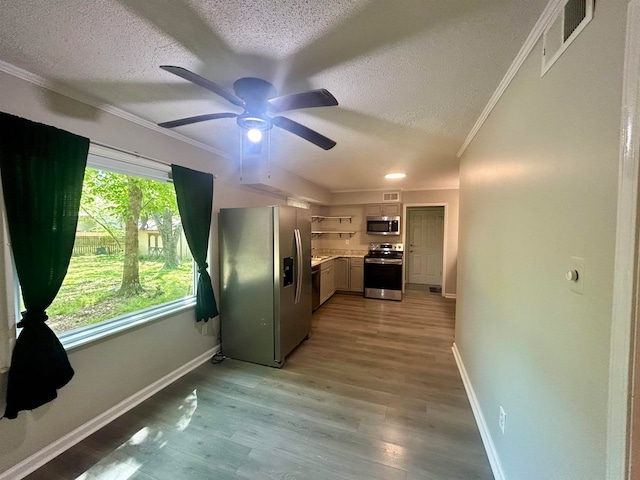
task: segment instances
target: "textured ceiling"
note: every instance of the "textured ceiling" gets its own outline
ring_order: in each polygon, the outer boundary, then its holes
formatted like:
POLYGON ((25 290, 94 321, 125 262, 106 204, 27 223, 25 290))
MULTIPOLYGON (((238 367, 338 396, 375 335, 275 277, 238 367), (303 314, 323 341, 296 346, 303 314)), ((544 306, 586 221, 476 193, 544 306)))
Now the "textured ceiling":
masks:
MULTIPOLYGON (((231 90, 233 81, 244 76, 257 76, 273 82, 281 95, 325 87, 339 100, 339 106, 285 112, 287 116, 335 140, 338 146, 327 152, 279 128, 271 132, 271 161, 332 191, 390 188, 415 189, 449 188, 458 186, 458 161, 455 155, 545 7, 547 0, 164 0, 4 0, 0 20, 0 59, 155 123, 199 114, 240 110, 218 96, 158 68, 167 64, 185 67, 231 90), (382 177, 393 170, 407 172, 407 178, 391 183, 382 177)), ((228 153, 229 161, 237 160, 240 130, 234 119, 221 119, 177 128, 177 132, 228 153)))

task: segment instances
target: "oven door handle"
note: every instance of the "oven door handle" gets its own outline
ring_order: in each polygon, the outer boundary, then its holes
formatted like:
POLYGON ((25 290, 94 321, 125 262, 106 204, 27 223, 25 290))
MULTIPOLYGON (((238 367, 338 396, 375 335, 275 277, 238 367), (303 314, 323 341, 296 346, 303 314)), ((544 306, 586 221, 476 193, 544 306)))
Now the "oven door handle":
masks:
POLYGON ((402 259, 394 259, 372 258, 367 258, 366 260, 365 258, 365 263, 375 264, 390 265, 402 265, 402 259))

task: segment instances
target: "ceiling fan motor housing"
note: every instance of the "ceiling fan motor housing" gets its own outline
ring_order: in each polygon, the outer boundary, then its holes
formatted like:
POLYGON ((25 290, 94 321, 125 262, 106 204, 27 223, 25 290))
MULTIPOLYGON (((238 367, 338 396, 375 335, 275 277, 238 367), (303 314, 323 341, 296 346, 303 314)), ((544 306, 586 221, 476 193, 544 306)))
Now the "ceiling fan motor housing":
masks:
POLYGON ((267 109, 267 100, 276 96, 277 92, 274 86, 265 80, 253 77, 246 77, 238 79, 234 82, 233 87, 237 96, 246 102, 245 111, 237 117, 237 122, 240 127, 246 129, 256 129, 264 131, 271 129, 273 125, 270 118, 265 113, 267 109))

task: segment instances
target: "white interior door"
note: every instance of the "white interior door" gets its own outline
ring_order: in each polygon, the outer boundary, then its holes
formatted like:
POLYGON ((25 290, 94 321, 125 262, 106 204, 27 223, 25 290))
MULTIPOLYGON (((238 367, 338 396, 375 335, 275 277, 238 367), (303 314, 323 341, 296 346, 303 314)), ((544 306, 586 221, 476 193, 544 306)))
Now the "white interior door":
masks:
POLYGON ((442 285, 443 246, 444 236, 444 207, 408 208, 408 249, 407 282, 411 283, 435 285, 442 285))

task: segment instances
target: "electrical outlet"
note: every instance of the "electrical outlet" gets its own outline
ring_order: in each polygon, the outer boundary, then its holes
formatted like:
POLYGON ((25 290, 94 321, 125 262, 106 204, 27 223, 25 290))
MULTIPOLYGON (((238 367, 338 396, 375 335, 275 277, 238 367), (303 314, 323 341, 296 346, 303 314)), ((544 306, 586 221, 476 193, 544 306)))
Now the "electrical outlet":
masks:
POLYGON ((345 242, 346 245, 349 245, 350 241, 349 239, 346 239, 345 242))
POLYGON ((504 436, 506 424, 506 414, 502 406, 499 406, 499 428, 504 436))

